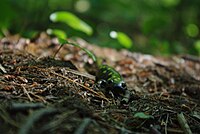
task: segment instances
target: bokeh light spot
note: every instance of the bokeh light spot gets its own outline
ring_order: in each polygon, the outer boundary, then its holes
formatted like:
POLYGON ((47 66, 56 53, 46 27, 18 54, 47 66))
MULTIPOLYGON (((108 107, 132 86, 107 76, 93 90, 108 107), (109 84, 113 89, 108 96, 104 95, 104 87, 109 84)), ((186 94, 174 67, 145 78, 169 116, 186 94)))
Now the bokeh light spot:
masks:
POLYGON ((79 0, 75 3, 75 7, 76 11, 80 12, 81 13, 88 11, 90 7, 91 6, 89 1, 87 0, 79 0))
POLYGON ((110 33, 110 37, 113 38, 117 38, 117 32, 115 31, 111 31, 110 33))

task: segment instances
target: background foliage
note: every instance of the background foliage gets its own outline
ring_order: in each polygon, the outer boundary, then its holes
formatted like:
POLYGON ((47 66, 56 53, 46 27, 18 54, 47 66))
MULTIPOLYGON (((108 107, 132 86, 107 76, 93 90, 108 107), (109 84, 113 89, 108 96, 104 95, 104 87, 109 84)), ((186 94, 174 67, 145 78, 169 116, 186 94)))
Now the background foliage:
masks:
POLYGON ((139 0, 117 0, 113 1, 109 0, 19 0, 21 1, 13 0, 0 0, 0 26, 1 30, 0 35, 5 36, 8 30, 12 34, 20 33, 23 37, 32 37, 37 33, 41 31, 45 31, 49 28, 61 29, 65 31, 69 37, 74 36, 78 36, 83 38, 90 42, 97 44, 101 46, 112 47, 119 49, 124 47, 119 41, 110 37, 111 31, 114 31, 126 33, 132 40, 132 47, 129 47, 130 50, 153 54, 163 55, 187 53, 191 54, 200 55, 200 36, 199 32, 200 24, 200 7, 199 9, 200 1, 198 0, 139 0), (84 33, 71 28, 67 25, 60 23, 52 23, 49 18, 50 14, 56 11, 67 11, 74 14, 93 28, 93 33, 91 37, 84 33))

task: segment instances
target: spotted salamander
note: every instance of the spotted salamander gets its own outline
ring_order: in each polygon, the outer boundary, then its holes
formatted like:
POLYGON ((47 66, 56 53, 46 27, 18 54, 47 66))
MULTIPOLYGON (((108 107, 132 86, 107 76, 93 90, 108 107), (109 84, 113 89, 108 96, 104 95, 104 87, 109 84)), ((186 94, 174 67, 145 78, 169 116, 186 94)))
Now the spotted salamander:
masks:
POLYGON ((96 78, 97 82, 99 83, 100 87, 106 89, 106 91, 111 91, 115 96, 124 95, 127 89, 126 84, 124 81, 122 76, 113 68, 107 65, 100 65, 99 68, 96 78))

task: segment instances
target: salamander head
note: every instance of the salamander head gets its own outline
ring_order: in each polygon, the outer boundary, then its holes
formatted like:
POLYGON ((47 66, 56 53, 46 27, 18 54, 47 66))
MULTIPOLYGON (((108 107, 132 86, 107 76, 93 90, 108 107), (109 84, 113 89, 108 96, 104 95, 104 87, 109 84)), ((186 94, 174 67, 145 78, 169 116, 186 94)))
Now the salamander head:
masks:
POLYGON ((120 83, 114 84, 113 91, 118 94, 125 94, 125 92, 127 89, 126 83, 123 81, 118 82, 120 83))
POLYGON ((116 82, 115 80, 115 82, 112 80, 107 80, 109 81, 103 80, 99 80, 101 81, 98 81, 99 86, 102 88, 107 89, 105 90, 110 90, 113 94, 117 96, 124 95, 127 89, 126 84, 124 81, 120 81, 116 82))

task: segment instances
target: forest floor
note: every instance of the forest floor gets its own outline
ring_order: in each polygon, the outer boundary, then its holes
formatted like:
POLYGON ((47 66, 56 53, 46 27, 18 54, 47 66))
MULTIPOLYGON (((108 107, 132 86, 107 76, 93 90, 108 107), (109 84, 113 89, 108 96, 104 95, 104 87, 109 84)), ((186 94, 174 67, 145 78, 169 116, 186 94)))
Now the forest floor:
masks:
POLYGON ((189 55, 182 55, 166 57, 157 57, 150 55, 129 52, 126 50, 117 51, 109 48, 101 48, 95 45, 92 45, 81 39, 77 38, 72 40, 81 45, 81 46, 90 50, 103 59, 105 63, 113 67, 123 76, 131 95, 127 103, 123 103, 119 98, 114 98, 105 94, 100 91, 95 89, 95 77, 93 73, 97 71, 93 64, 92 60, 82 49, 69 45, 65 45, 54 58, 52 58, 60 46, 55 38, 51 38, 43 33, 35 39, 26 39, 15 36, 4 38, 0 40, 0 133, 17 133, 21 134, 36 133, 73 133, 77 134, 86 133, 102 133, 106 134, 115 133, 120 133, 124 134, 131 133, 150 133, 155 134, 166 133, 200 133, 200 58, 189 55))

